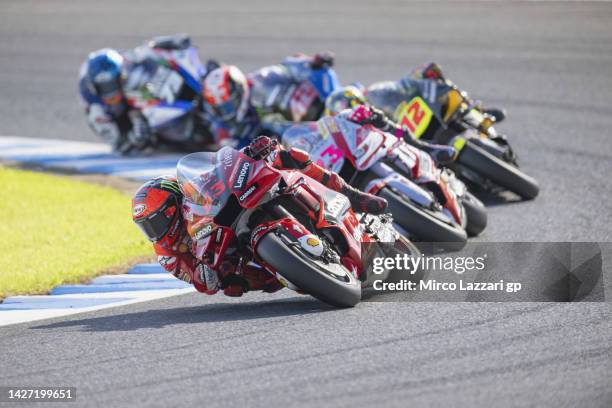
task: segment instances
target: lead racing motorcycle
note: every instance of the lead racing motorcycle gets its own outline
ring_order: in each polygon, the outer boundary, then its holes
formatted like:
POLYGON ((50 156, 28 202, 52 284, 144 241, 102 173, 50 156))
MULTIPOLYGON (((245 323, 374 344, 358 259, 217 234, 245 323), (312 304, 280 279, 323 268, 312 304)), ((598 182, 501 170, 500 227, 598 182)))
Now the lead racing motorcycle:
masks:
POLYGON ((466 230, 472 235, 478 235, 485 227, 487 222, 486 209, 480 201, 468 192, 463 183, 455 177, 453 171, 438 169, 430 156, 425 152, 407 144, 404 140, 369 125, 358 125, 339 115, 322 117, 318 122, 296 124, 283 134, 282 142, 285 146, 299 148, 309 152, 312 158, 322 166, 339 173, 347 182, 361 190, 386 198, 398 230, 417 240, 440 243, 440 247, 459 249, 465 245, 467 238, 466 230))
POLYGON ((498 133, 494 127, 497 117, 482 110, 478 101, 471 100, 468 95, 449 80, 419 79, 406 77, 396 82, 387 81, 371 85, 367 90, 368 99, 371 104, 381 109, 396 121, 406 127, 418 138, 441 144, 453 145, 459 153, 453 169, 458 175, 471 184, 493 192, 508 190, 527 200, 535 198, 538 194, 539 188, 537 181, 519 169, 517 158, 506 137, 498 133))
POLYGON ((231 243, 236 242, 242 258, 252 260, 266 269, 288 288, 307 293, 328 304, 339 307, 352 307, 361 300, 361 288, 382 277, 371 272, 367 260, 376 250, 376 245, 361 245, 382 242, 391 243, 391 252, 418 256, 418 249, 395 231, 389 216, 357 215, 351 210, 348 197, 329 189, 298 171, 275 169, 263 160, 255 160, 239 151, 227 146, 216 152, 193 153, 182 158, 177 165, 177 174, 180 187, 184 195, 189 230, 196 247, 196 256, 214 269, 220 266, 231 243))

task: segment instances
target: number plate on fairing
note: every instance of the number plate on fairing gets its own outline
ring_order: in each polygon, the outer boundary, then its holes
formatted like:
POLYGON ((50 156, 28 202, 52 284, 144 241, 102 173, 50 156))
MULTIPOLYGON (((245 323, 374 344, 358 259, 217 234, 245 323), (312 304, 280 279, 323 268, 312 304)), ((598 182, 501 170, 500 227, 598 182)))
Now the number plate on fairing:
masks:
POLYGON ((399 105, 394 115, 394 116, 402 126, 406 126, 413 135, 418 138, 422 136, 429 126, 433 113, 426 102, 421 97, 417 96, 407 103, 403 102, 399 105))

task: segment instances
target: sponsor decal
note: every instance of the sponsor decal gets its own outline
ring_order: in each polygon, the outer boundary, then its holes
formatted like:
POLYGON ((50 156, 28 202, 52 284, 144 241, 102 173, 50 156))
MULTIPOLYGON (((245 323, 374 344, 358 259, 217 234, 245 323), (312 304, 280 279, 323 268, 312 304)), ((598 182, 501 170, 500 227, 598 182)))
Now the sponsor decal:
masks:
POLYGON ((224 167, 226 168, 231 166, 233 162, 232 157, 232 149, 228 148, 223 151, 223 156, 222 161, 223 159, 224 167))
POLYGON ((175 276, 179 279, 187 283, 191 283, 191 277, 189 273, 187 271, 183 270, 179 270, 176 274, 175 276))
POLYGON ((272 164, 275 160, 277 156, 278 152, 277 150, 272 150, 268 156, 265 160, 269 163, 272 164))
POLYGON ((136 217, 140 216, 141 215, 145 212, 146 208, 146 205, 144 204, 137 204, 133 209, 133 216, 136 217))
POLYGON ((314 237, 311 237, 306 240, 306 242, 307 244, 312 247, 316 247, 320 245, 320 241, 318 239, 314 237))
POLYGON ((250 163, 246 161, 242 163, 240 170, 238 173, 236 180, 233 186, 233 189, 235 189, 239 190, 243 188, 245 183, 247 180, 249 175, 250 169, 250 163))
POLYGON ((258 185, 254 184, 248 189, 239 197, 239 201, 242 202, 246 200, 257 188, 257 186, 258 185))
POLYGON ((337 217, 340 215, 340 211, 345 207, 346 203, 347 200, 342 195, 338 194, 331 200, 327 202, 327 209, 330 214, 335 217, 337 217))
POLYGON ((322 255, 323 251, 323 245, 321 245, 321 241, 313 234, 309 234, 298 238, 298 241, 303 249, 312 255, 317 257, 322 255))
POLYGON ((161 266, 165 267, 170 266, 176 262, 176 257, 168 256, 158 256, 158 261, 161 266))
POLYGON ((288 110, 289 108, 290 101, 292 97, 297 86, 296 85, 292 85, 288 87, 287 88, 284 93, 279 104, 280 109, 283 110, 288 110))
POLYGON ((212 224, 208 224, 202 228, 195 233, 194 238, 197 240, 199 240, 203 238, 209 234, 211 232, 212 228, 212 224))
POLYGON ((252 236, 255 236, 261 232, 268 229, 268 227, 266 226, 260 226, 256 228, 255 228, 252 233, 252 236))
POLYGON ((170 236, 168 237, 174 237, 178 230, 180 223, 181 222, 174 222, 174 224, 171 230, 168 235, 170 236))
POLYGON ((201 263, 197 267, 201 281, 205 282, 206 286, 208 290, 215 290, 219 288, 219 280, 217 275, 211 268, 201 263))
POLYGON ((222 236, 223 231, 220 227, 217 231, 216 236, 216 243, 220 243, 222 236))

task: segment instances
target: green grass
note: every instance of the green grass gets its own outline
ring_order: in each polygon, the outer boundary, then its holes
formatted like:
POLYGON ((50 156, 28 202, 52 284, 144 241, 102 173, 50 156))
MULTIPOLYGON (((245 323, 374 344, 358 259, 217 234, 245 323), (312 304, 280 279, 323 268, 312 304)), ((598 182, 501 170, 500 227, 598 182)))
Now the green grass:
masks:
POLYGON ((127 266, 134 258, 152 254, 151 246, 131 220, 130 197, 113 189, 73 180, 66 177, 0 167, 0 298, 18 294, 44 293, 58 284, 80 282, 111 268, 127 266))

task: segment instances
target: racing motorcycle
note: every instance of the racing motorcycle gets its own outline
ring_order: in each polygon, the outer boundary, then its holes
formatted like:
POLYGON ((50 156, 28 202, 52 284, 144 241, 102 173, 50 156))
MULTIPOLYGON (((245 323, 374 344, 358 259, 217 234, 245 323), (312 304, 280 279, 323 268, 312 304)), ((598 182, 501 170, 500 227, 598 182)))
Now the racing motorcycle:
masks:
POLYGON ((326 116, 315 122, 297 124, 283 134, 282 142, 285 146, 299 148, 309 152, 312 158, 320 165, 338 173, 350 184, 363 191, 383 197, 388 201, 390 210, 399 230, 412 238, 428 242, 438 242, 449 249, 459 249, 465 245, 467 239, 466 230, 472 235, 480 233, 486 225, 487 217, 484 205, 467 191, 463 183, 457 179, 451 171, 438 169, 430 156, 425 152, 409 145, 402 139, 369 125, 358 125, 340 116, 326 116))
POLYGON ((471 100, 466 92, 461 90, 449 80, 439 81, 427 79, 414 79, 407 77, 398 82, 383 82, 371 85, 367 91, 369 102, 378 107, 400 124, 407 127, 416 137, 436 143, 453 145, 459 153, 452 169, 462 178, 470 184, 494 192, 509 190, 527 200, 535 198, 540 193, 537 181, 519 169, 516 155, 505 136, 498 133, 493 126, 497 117, 481 111, 479 102, 471 100))
MULTIPOLYGON (((182 158, 177 165, 177 176, 187 210, 188 230, 195 243, 196 256, 214 269, 220 266, 231 243, 235 241, 243 259, 251 259, 271 273, 286 287, 309 294, 328 304, 339 307, 352 307, 361 300, 361 289, 374 280, 361 244, 384 242, 391 243, 393 250, 418 256, 418 250, 395 231, 388 216, 366 215, 359 217, 352 211, 347 197, 326 187, 298 171, 275 169, 263 160, 255 160, 239 151, 227 146, 216 152, 193 153, 182 158)), ((377 246, 365 245, 369 249, 377 246)))
POLYGON ((324 111, 326 98, 333 92, 340 88, 340 82, 334 69, 330 67, 323 67, 316 69, 312 69, 299 65, 286 66, 279 64, 261 68, 248 75, 250 87, 250 100, 253 106, 263 115, 263 124, 270 133, 280 136, 293 122, 314 121, 321 117, 324 111))
POLYGON ((140 62, 130 67, 124 83, 124 92, 129 106, 141 112, 152 132, 158 140, 158 144, 176 148, 206 150, 214 149, 214 142, 202 110, 202 88, 201 81, 207 71, 199 59, 196 48, 192 46, 188 36, 171 36, 169 37, 157 37, 147 46, 141 46, 126 54, 128 60, 136 60, 140 62))

